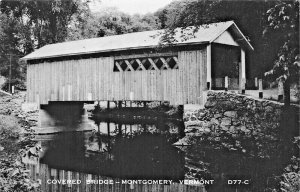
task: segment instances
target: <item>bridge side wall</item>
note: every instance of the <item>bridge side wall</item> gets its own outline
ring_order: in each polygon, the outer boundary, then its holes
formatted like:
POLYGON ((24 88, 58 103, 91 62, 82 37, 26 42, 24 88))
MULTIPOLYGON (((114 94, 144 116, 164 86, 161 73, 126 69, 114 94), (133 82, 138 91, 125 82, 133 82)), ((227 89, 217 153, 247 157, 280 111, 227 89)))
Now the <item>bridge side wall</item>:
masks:
POLYGON ((143 100, 148 101, 153 100, 168 101, 172 104, 183 104, 192 103, 203 104, 203 91, 206 90, 206 48, 200 50, 182 51, 178 51, 178 61, 179 69, 157 70, 132 71, 118 72, 113 72, 114 62, 114 57, 104 57, 85 59, 50 62, 46 62, 37 64, 29 64, 27 70, 27 83, 28 81, 27 101, 43 104, 48 104, 49 101, 77 101, 100 100, 129 100, 133 95, 133 100, 143 100))

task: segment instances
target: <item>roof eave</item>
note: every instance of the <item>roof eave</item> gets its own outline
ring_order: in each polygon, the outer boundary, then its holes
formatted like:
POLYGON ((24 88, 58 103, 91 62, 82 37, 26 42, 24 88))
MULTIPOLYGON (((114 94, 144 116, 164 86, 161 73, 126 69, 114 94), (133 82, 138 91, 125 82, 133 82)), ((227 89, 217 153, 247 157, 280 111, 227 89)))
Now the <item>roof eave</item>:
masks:
POLYGON ((241 35, 242 39, 244 40, 246 45, 248 48, 248 49, 253 51, 254 49, 253 47, 241 31, 235 23, 233 20, 232 23, 229 25, 221 32, 208 42, 210 43, 214 42, 218 37, 232 26, 234 26, 234 27, 237 31, 238 34, 241 35))
POLYGON ((235 23, 233 23, 233 25, 238 32, 242 37, 246 43, 246 44, 250 50, 254 51, 254 48, 253 47, 248 40, 241 31, 235 23))
MULTIPOLYGON (((45 59, 49 59, 61 57, 75 56, 82 55, 94 54, 101 53, 113 52, 120 51, 132 50, 143 49, 147 49, 156 48, 160 46, 155 45, 157 46, 147 46, 133 47, 118 49, 114 49, 99 51, 86 52, 82 52, 67 54, 55 55, 43 57, 36 57, 26 58, 24 57, 19 60, 26 61, 26 62, 32 60, 45 59)), ((184 43, 182 43, 173 45, 173 46, 180 47, 178 46, 196 45, 201 45, 211 43, 208 41, 204 41, 200 42, 184 43)), ((170 45, 172 46, 172 44, 170 45)))

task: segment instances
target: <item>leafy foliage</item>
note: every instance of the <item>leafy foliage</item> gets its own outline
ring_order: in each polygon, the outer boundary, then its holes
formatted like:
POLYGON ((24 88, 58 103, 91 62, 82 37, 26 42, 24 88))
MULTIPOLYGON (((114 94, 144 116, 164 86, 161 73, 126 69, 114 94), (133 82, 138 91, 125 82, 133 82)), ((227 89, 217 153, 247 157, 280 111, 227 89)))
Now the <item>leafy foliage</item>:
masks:
MULTIPOLYGON (((67 34, 67 30, 73 15, 87 8, 87 2, 79 0, 54 0, 48 1, 32 0, 26 1, 18 0, 14 1, 6 0, 2 0, 0 3, 0 60, 0 74, 8 79, 10 78, 10 64, 11 66, 11 84, 23 89, 24 87, 26 69, 25 64, 19 61, 19 58, 31 52, 35 49, 50 43, 53 43, 65 41, 67 34)), ((4 89, 8 90, 8 81, 5 85, 4 89)))
MULTIPOLYGON (((11 74, 12 82, 11 80, 12 85, 18 84, 22 86, 25 79, 25 75, 23 72, 25 67, 24 63, 20 63, 18 60, 20 55, 22 55, 20 41, 22 41, 21 31, 25 30, 21 27, 21 23, 17 20, 9 16, 0 13, 0 55, 0 75, 9 78, 10 70, 11 67, 11 74)), ((5 89, 8 90, 8 86, 5 86, 5 89)))
MULTIPOLYGON (((282 192, 296 192, 300 190, 300 158, 295 156, 293 156, 290 163, 285 169, 285 173, 282 174, 280 184, 280 188, 282 192)), ((298 151, 300 148, 300 138, 299 136, 294 138, 294 144, 296 144, 298 151)))
POLYGON ((21 128, 16 117, 5 115, 0 115, 0 191, 11 192, 31 192, 39 190, 39 184, 31 179, 29 176, 29 172, 20 161, 19 152, 20 147, 18 142, 20 137, 20 132, 21 128))
POLYGON ((277 4, 272 8, 267 11, 268 17, 268 21, 269 27, 268 25, 267 31, 280 31, 284 32, 284 42, 278 53, 278 58, 275 62, 272 70, 266 73, 268 75, 274 75, 278 77, 278 81, 280 79, 285 81, 289 78, 298 77, 299 73, 300 62, 299 47, 299 29, 298 31, 299 25, 299 1, 291 2, 286 2, 284 1, 277 4))
POLYGON ((83 14, 79 14, 74 17, 68 30, 68 40, 86 39, 87 38, 100 37, 135 32, 150 30, 154 30, 158 28, 158 23, 159 21, 157 17, 151 14, 147 14, 143 16, 137 14, 132 16, 119 11, 115 8, 107 8, 109 9, 102 10, 93 14, 87 13, 83 14))
POLYGON ((39 191, 39 183, 36 182, 29 178, 29 170, 26 170, 23 164, 22 165, 20 161, 14 161, 16 160, 11 157, 9 157, 5 159, 0 159, 0 189, 1 191, 10 192, 32 192, 39 191))
POLYGON ((3 0, 1 3, 1 12, 7 15, 9 15, 20 20, 21 22, 30 26, 35 45, 38 48, 46 44, 60 42, 64 41, 67 35, 67 28, 70 22, 72 16, 80 10, 78 9, 83 7, 83 5, 87 6, 87 4, 82 1, 78 0, 66 0, 62 1, 60 0, 44 1, 34 0, 24 1, 20 0, 14 1, 9 1, 3 0))
MULTIPOLYGON (((285 82, 284 89, 289 90, 291 82, 297 82, 298 84, 299 78, 300 61, 299 46, 299 0, 294 1, 278 1, 275 6, 267 11, 267 16, 268 25, 265 32, 281 32, 283 41, 278 53, 277 59, 275 60, 273 68, 269 71, 264 74, 267 76, 272 76, 276 78, 276 80, 285 82)), ((289 91, 284 93, 288 99, 284 102, 289 104, 289 91)))

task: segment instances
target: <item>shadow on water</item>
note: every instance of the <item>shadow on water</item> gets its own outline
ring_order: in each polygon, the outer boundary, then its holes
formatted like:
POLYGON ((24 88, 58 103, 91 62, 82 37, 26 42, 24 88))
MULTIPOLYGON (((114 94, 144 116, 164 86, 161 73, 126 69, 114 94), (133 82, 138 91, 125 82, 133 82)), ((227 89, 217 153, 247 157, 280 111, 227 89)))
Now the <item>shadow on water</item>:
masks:
POLYGON ((89 145, 96 145, 90 142, 90 138, 86 138, 82 133, 64 133, 49 143, 48 148, 44 156, 40 162, 47 165, 52 168, 93 174, 112 177, 113 178, 140 179, 182 179, 183 175, 184 161, 183 154, 168 143, 165 137, 159 135, 148 133, 143 133, 133 136, 130 138, 116 137, 115 139, 102 138, 92 139, 92 142, 97 142, 99 150, 93 151, 96 149, 88 150, 89 145))
POLYGON ((48 141, 43 141, 42 146, 46 149, 44 154, 40 161, 42 164, 46 164, 51 168, 80 172, 123 179, 167 179, 178 180, 184 178, 184 154, 171 144, 179 137, 177 129, 184 123, 176 121, 151 121, 153 123, 138 121, 143 124, 134 124, 133 120, 131 124, 120 124, 125 123, 118 120, 109 122, 96 121, 98 131, 86 133, 60 133, 48 141))

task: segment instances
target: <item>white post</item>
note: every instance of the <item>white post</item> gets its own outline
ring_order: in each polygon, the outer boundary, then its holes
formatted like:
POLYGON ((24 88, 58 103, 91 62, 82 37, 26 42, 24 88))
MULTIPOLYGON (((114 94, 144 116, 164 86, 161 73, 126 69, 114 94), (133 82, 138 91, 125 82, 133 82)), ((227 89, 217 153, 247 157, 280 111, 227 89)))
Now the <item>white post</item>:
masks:
POLYGON ((58 176, 57 175, 56 169, 50 168, 50 175, 54 177, 58 176))
POLYGON ((259 79, 259 98, 263 98, 263 86, 262 79, 259 79))
POLYGON ((258 80, 256 76, 255 78, 255 89, 259 88, 258 87, 258 80))
POLYGON ((246 65, 245 56, 245 52, 242 48, 241 50, 241 68, 242 66, 241 72, 242 78, 246 79, 246 65))
POLYGON ((246 65, 245 56, 245 52, 242 48, 241 51, 241 56, 240 71, 240 88, 242 92, 243 95, 245 92, 246 76, 246 65))
POLYGON ((246 84, 246 79, 244 78, 242 78, 241 87, 241 93, 244 94, 245 94, 246 84))
POLYGON ((207 89, 210 90, 211 88, 211 44, 208 44, 207 47, 207 73, 206 71, 207 75, 206 73, 207 79, 207 89))
POLYGON ((225 91, 228 91, 228 83, 229 85, 228 80, 228 76, 225 76, 225 91))
POLYGON ((12 94, 16 93, 15 92, 15 86, 12 86, 12 94))

